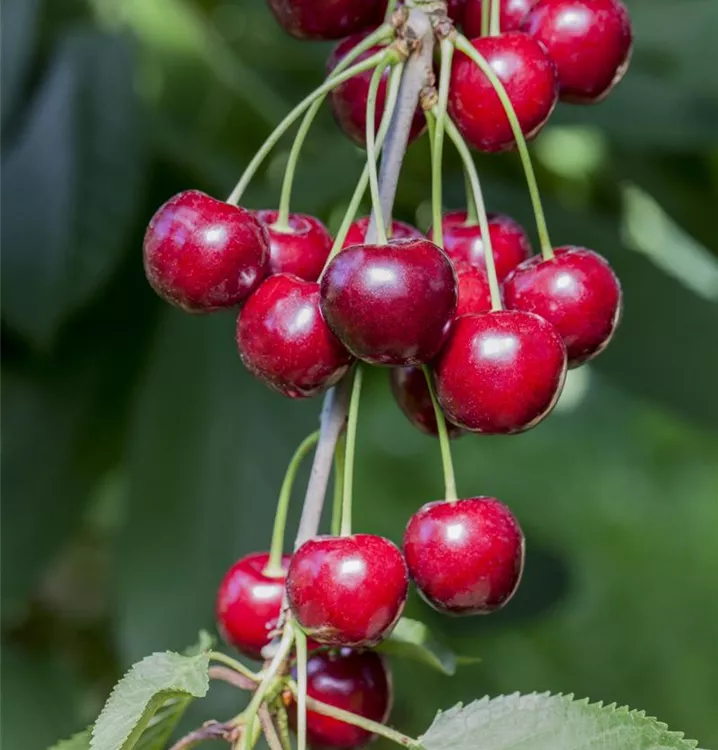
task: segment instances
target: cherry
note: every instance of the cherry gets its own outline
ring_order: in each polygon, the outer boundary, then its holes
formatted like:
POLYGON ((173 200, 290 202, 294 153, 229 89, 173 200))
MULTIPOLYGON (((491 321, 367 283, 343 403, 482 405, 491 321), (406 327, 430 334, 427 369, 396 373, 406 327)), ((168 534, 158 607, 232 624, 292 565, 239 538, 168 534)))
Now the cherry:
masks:
POLYGON ((486 312, 490 311, 492 307, 489 283, 485 272, 467 264, 455 264, 458 288, 458 301, 456 313, 457 317, 468 314, 486 312))
POLYGON ((554 325, 563 338, 567 351, 569 367, 574 367, 596 356, 608 345, 619 322, 622 296, 620 282, 605 259, 593 251, 580 247, 568 246, 556 249, 553 260, 544 261, 537 255, 518 266, 505 282, 504 289, 507 307, 537 314, 554 325))
MULTIPOLYGON (((383 724, 389 717, 393 696, 391 675, 388 665, 382 656, 372 651, 357 651, 344 648, 337 651, 322 651, 310 655, 307 664, 307 694, 310 698, 383 724)), ((361 746, 372 740, 375 735, 364 729, 321 714, 315 711, 307 710, 307 739, 312 747, 331 748, 347 750, 361 746)), ((290 722, 296 729, 296 704, 292 703, 289 713, 290 722)), ((296 680, 296 667, 293 672, 296 680)))
MULTIPOLYGON (((368 94, 373 71, 365 71, 334 88, 330 94, 330 101, 333 113, 338 124, 345 133, 360 146, 365 147, 366 111, 368 94)), ((331 73, 343 58, 360 42, 366 37, 367 33, 353 35, 339 42, 332 52, 327 62, 327 74, 331 73)), ((378 131, 384 109, 390 68, 386 68, 377 92, 375 126, 378 131)), ((417 108, 412 123, 410 134, 410 141, 419 136, 425 128, 425 118, 421 109, 417 108)), ((382 49, 379 45, 373 47, 356 57, 355 63, 361 62, 382 49)))
MULTIPOLYGON (((285 577, 270 577, 263 573, 269 559, 269 553, 254 553, 239 559, 228 571, 220 584, 216 605, 216 615, 219 629, 224 639, 252 659, 261 660, 261 650, 272 640, 270 635, 277 625, 284 592, 285 577)), ((283 555, 282 560, 282 567, 286 572, 290 559, 290 555, 283 555)))
POLYGON ((332 237, 322 222, 312 216, 296 213, 289 214, 288 221, 289 229, 279 229, 274 226, 278 216, 278 210, 264 210, 255 212, 256 217, 267 227, 269 238, 269 269, 271 274, 289 273, 308 281, 316 281, 321 273, 332 246, 332 237))
POLYGON ((293 398, 310 397, 335 384, 349 368, 351 357, 326 324, 319 309, 319 285, 288 274, 279 274, 268 278, 248 300, 238 316, 236 333, 239 352, 244 365, 256 376, 278 392, 293 398))
MULTIPOLYGON (((390 384, 393 395, 400 408, 410 422, 419 430, 429 435, 438 436, 437 422, 431 398, 424 373, 420 367, 404 367, 392 368, 390 372, 390 384)), ((461 436, 464 431, 447 421, 446 424, 448 436, 454 438, 461 436)))
MULTIPOLYGON (((370 217, 366 216, 355 220, 350 226, 343 244, 343 249, 352 245, 363 244, 365 240, 370 221, 370 217)), ((418 229, 406 223, 396 220, 391 221, 390 240, 423 238, 424 236, 418 229)))
POLYGON ((340 38, 382 23, 387 0, 268 0, 269 8, 281 26, 291 35, 297 38, 323 40, 340 38))
POLYGON ((580 104, 589 104, 601 101, 622 78, 629 64, 632 42, 631 24, 627 9, 619 0, 539 0, 523 23, 522 28, 543 45, 556 66, 560 98, 565 101, 580 104))
POLYGON ((428 503, 412 516, 405 530, 403 548, 410 574, 423 598, 438 610, 458 615, 487 614, 503 606, 511 598, 518 586, 522 571, 524 558, 524 536, 516 519, 507 507, 493 497, 476 497, 454 501, 440 501, 428 503))
MULTIPOLYGON (((501 32, 505 32, 518 30, 522 22, 536 0, 500 0, 500 8, 499 19, 501 32)), ((482 0, 467 0, 463 20, 463 27, 465 35, 470 38, 481 36, 482 0)))
POLYGON ((316 642, 337 646, 373 646, 387 636, 400 616, 407 596, 408 580, 406 566, 398 548, 388 540, 369 533, 342 537, 318 536, 304 543, 294 554, 287 573, 286 589, 290 606, 299 624, 316 642))
POLYGON ((445 339, 457 306, 457 288, 455 275, 450 261, 440 248, 426 239, 395 240, 389 245, 355 245, 340 252, 328 265, 321 282, 321 309, 329 326, 354 355, 373 364, 396 365, 421 364, 436 356, 445 339))
MULTIPOLYGON (((509 216, 491 212, 488 216, 489 232, 497 276, 500 282, 521 262, 531 256, 532 250, 529 238, 522 226, 509 216)), ((453 211, 445 213, 442 218, 443 248, 452 261, 465 262, 485 270, 484 244, 480 227, 477 223, 466 224, 467 216, 466 211, 453 211)))
POLYGON ((508 434, 522 431, 537 425, 553 408, 563 385, 566 371, 566 352, 560 335, 554 327, 538 315, 512 310, 462 316, 453 325, 449 338, 435 364, 435 381, 438 400, 450 420, 465 429, 490 434, 508 434))
POLYGON ((265 229, 248 210, 222 202, 195 189, 177 194, 158 209, 148 225, 143 244, 144 268, 149 283, 163 299, 190 313, 208 312, 236 306, 250 294, 266 274, 268 258, 268 237, 265 229))
MULTIPOLYGON (((525 138, 533 138, 549 118, 557 99, 557 83, 553 64, 540 44, 529 35, 519 32, 510 32, 499 36, 483 37, 471 40, 471 44, 487 61, 504 86, 514 109, 525 138)), ((499 98, 489 80, 473 61, 464 54, 457 54, 454 59, 449 97, 449 110, 461 133, 474 148, 488 152, 507 150, 516 145, 509 121, 499 98)))

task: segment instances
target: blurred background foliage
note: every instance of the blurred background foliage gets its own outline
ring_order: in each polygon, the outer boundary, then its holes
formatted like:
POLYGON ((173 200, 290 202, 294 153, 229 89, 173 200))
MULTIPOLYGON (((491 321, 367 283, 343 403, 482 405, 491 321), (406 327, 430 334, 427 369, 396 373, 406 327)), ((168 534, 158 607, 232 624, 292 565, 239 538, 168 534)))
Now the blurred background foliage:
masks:
MULTIPOLYGON (((290 402, 272 394, 242 371, 233 342, 233 315, 190 318, 155 299, 143 278, 140 255, 143 228, 158 204, 188 186, 225 196, 255 149, 292 104, 320 82, 329 46, 293 41, 281 32, 260 0, 4 0, 2 10, 2 317, 3 351, 2 599, 2 737, 7 750, 37 750, 91 722, 121 670, 152 650, 181 649, 213 622, 214 591, 225 569, 239 555, 266 545, 282 471, 297 442, 315 425, 319 404, 290 402)), ((445 619, 412 598, 407 614, 424 619, 461 652, 483 658, 453 678, 439 677, 422 666, 396 662, 396 724, 412 734, 426 728, 435 709, 488 693, 550 689, 643 708, 708 746, 717 746, 718 522, 718 79, 716 72, 717 0, 628 0, 637 40, 629 76, 604 104, 591 108, 561 106, 533 148, 554 242, 584 244, 608 256, 624 282, 625 318, 612 346, 592 366, 573 373, 555 415, 529 435, 500 439, 466 437, 455 444, 460 489, 467 494, 496 494, 515 510, 529 537, 524 584, 510 607, 489 619, 445 619)), ((356 527, 398 538, 411 511, 442 493, 438 445, 411 429, 390 399, 385 373, 376 372, 360 414, 356 527)), ((326 112, 310 138, 300 165, 293 209, 316 213, 336 229, 363 157, 335 128, 326 112)), ((534 231, 519 161, 510 156, 477 157, 491 209, 513 214, 534 231)), ((395 214, 427 227, 429 163, 425 141, 410 148, 395 214)), ((290 142, 284 141, 245 197, 251 207, 274 207, 290 142)), ((188 723, 231 715, 238 697, 215 687, 207 701, 193 707, 188 723)), ((447 205, 463 204, 462 180, 456 157, 447 155, 447 205)))

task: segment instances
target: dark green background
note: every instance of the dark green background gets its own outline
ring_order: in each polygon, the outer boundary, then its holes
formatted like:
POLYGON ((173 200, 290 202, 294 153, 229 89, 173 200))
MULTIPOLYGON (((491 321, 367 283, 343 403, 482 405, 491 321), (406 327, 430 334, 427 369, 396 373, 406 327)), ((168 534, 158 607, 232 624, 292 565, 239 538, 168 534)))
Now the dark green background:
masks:
MULTIPOLYGON (((319 402, 295 403, 273 395, 243 372, 233 342, 233 315, 192 318, 170 309, 152 294, 141 272, 142 229, 158 204, 180 189, 196 186, 224 197, 268 131, 297 100, 320 82, 328 46, 287 39, 259 0, 76 0, 4 0, 2 10, 2 327, 3 341, 2 614, 3 739, 8 750, 37 750, 89 723, 114 681, 132 661, 154 650, 184 648, 202 627, 213 627, 213 597, 222 573, 237 556, 266 545, 283 469, 296 444, 315 424, 319 402)), ((626 299, 624 323, 608 351, 569 382, 567 396, 550 420, 525 436, 497 439, 466 437, 454 445, 461 493, 498 495, 516 511, 529 539, 523 587, 508 608, 489 619, 443 619, 412 598, 408 613, 425 619, 460 651, 484 659, 450 680, 408 663, 396 663, 396 725, 411 734, 425 729, 436 709, 486 694, 550 689, 646 709, 709 747, 718 746, 718 439, 718 231, 718 78, 716 74, 717 0, 629 0, 637 39, 629 76, 605 103, 593 108, 560 107, 534 149, 554 242, 584 244, 606 255, 622 277, 626 299)), ((410 512, 442 493, 438 445, 412 430, 390 399, 384 372, 370 380, 360 414, 355 527, 399 539, 410 512)), ((317 213, 336 228, 361 166, 361 155, 323 115, 300 164, 293 208, 317 213)), ((533 230, 529 201, 516 156, 477 157, 491 209, 509 212, 533 230)), ((429 157, 424 141, 412 147, 403 174, 396 215, 427 226, 429 157)), ((251 207, 275 206, 290 140, 283 141, 245 198, 251 207)), ((209 700, 194 707, 190 722, 233 715, 236 697, 214 687, 209 700)), ((446 203, 458 207, 464 198, 457 159, 448 153, 446 203)))

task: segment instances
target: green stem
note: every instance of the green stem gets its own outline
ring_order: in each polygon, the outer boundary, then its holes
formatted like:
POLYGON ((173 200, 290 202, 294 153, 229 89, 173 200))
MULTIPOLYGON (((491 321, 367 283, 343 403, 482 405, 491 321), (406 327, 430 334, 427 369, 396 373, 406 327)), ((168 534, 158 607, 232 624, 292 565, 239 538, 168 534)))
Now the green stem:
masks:
POLYGON ((268 577, 284 577, 286 573, 282 566, 285 530, 289 504, 293 486, 299 466, 302 461, 315 446, 319 438, 318 430, 305 438, 296 450, 287 468, 280 492, 274 524, 269 558, 263 572, 268 577))
POLYGON ((553 259, 553 251, 550 239, 536 179, 528 149, 521 127, 511 102, 503 85, 486 60, 462 34, 456 36, 456 47, 470 58, 477 65, 490 81, 500 99, 510 124, 517 146, 526 178, 536 221, 542 254, 545 260, 553 259))
POLYGON ((343 488, 343 494, 340 535, 347 536, 351 534, 352 512, 353 477, 356 437, 357 423, 363 376, 363 368, 361 363, 357 363, 354 377, 347 421, 345 458, 343 488))
POLYGON ((305 634, 301 631, 299 627, 295 627, 294 632, 296 653, 298 685, 297 702, 297 750, 306 750, 307 720, 307 643, 305 634))
POLYGON ((386 8, 384 20, 387 22, 389 21, 396 8, 398 0, 389 0, 386 8))
POLYGON ((491 0, 490 7, 489 35, 496 36, 500 34, 500 8, 501 0, 491 0))
POLYGON ((369 87, 366 111, 366 141, 367 163, 369 170, 369 183, 373 210, 376 217, 377 231, 377 244, 387 244, 386 226, 384 220, 379 191, 379 186, 377 164, 376 127, 376 103, 378 91, 387 62, 379 63, 373 73, 369 87))
POLYGON ((231 668, 254 682, 259 682, 260 679, 258 675, 250 670, 242 663, 228 656, 221 652, 214 651, 210 651, 209 656, 210 660, 221 663, 231 668))
POLYGON ((451 501, 457 500, 457 495, 455 475, 451 453, 450 442, 446 425, 446 420, 444 415, 437 400, 430 371, 427 365, 422 365, 433 407, 436 420, 443 468, 445 487, 445 499, 451 501))
POLYGON ((345 462, 345 439, 343 434, 339 437, 335 450, 334 485, 334 492, 331 525, 331 536, 337 536, 340 534, 341 526, 341 515, 343 495, 344 470, 345 462))
POLYGON ((465 226, 475 226, 478 222, 478 216, 476 212, 476 204, 473 197, 469 175, 465 168, 464 171, 465 192, 466 210, 466 215, 465 226))
POLYGON ((229 204, 237 205, 247 187, 257 170, 271 150, 281 137, 302 114, 319 98, 324 96, 333 89, 358 74, 374 68, 381 62, 387 52, 383 50, 356 64, 340 74, 327 80, 293 108, 290 112, 279 124, 256 153, 227 200, 229 204))

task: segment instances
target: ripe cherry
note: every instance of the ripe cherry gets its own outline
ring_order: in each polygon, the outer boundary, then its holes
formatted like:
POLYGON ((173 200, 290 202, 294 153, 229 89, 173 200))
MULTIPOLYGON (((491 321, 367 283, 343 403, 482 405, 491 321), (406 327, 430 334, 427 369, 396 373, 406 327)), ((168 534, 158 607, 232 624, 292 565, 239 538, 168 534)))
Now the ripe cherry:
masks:
POLYGON ((272 388, 289 397, 298 398, 312 396, 335 384, 348 369, 352 357, 334 335, 324 321, 319 308, 319 284, 308 282, 288 274, 279 274, 268 278, 248 300, 238 316, 236 336, 240 356, 246 368, 272 388))
POLYGON ((382 23, 387 0, 268 0, 269 7, 279 23, 288 33, 297 38, 322 40, 337 39, 382 23))
POLYGON ((289 229, 280 229, 275 226, 279 211, 273 210, 256 211, 257 218, 266 226, 269 237, 269 269, 271 274, 289 273, 307 281, 316 281, 321 273, 332 246, 332 237, 322 222, 311 216, 297 213, 289 214, 288 221, 289 229))
MULTIPOLYGON (((360 146, 365 146, 366 110, 372 71, 365 71, 334 88, 330 94, 330 100, 333 113, 338 124, 345 133, 360 146)), ((327 74, 331 73, 341 60, 360 42, 366 37, 367 33, 360 33, 342 40, 334 49, 327 62, 327 74)), ((386 68, 377 92, 375 126, 379 128, 384 109, 390 69, 386 68)), ((417 108, 410 131, 410 141, 419 136, 425 128, 425 118, 421 109, 417 108)), ((361 62, 382 49, 377 45, 356 57, 355 63, 361 62)))
POLYGON ((453 326, 448 340, 435 364, 435 381, 438 400, 450 420, 465 429, 488 434, 509 434, 523 431, 536 425, 551 411, 560 393, 566 374, 566 352, 560 335, 554 327, 538 315, 510 310, 459 317, 453 326))
MULTIPOLYGON (((363 244, 365 240, 370 221, 370 217, 361 217, 353 222, 350 226, 343 244, 343 249, 352 245, 363 244)), ((406 223, 394 219, 391 224, 390 240, 423 238, 424 236, 418 229, 406 223)))
POLYGON ((458 300, 456 315, 457 317, 468 314, 488 312, 492 307, 489 282, 485 272, 467 264, 454 263, 457 278, 458 300))
POLYGON ((475 497, 453 501, 439 501, 426 504, 410 518, 405 532, 403 546, 410 574, 423 598, 438 610, 457 615, 487 614, 503 606, 514 594, 521 576, 524 558, 524 536, 516 519, 507 507, 492 497, 475 497))
MULTIPOLYGON (((240 559, 229 569, 220 585, 216 605, 216 616, 219 629, 224 639, 252 659, 261 659, 261 650, 272 640, 270 635, 277 625, 284 591, 285 577, 271 577, 264 573, 269 557, 269 553, 253 553, 240 559)), ((285 554, 282 558, 282 568, 286 571, 291 556, 285 554)))
POLYGON ((537 255, 518 266, 505 282, 504 291, 507 307, 537 314, 554 325, 563 338, 567 351, 569 367, 574 367, 596 356, 608 345, 619 322, 622 296, 620 282, 605 259, 593 251, 580 247, 569 246, 556 249, 553 260, 544 261, 537 255))
MULTIPOLYGON (((536 0, 500 0, 500 8, 499 19, 501 32, 505 32, 519 30, 522 22, 536 0)), ((463 20, 463 29, 466 36, 470 38, 481 36, 482 0, 467 0, 463 20)))
MULTIPOLYGON (((388 665, 382 656, 372 651, 356 651, 345 648, 337 651, 321 651, 310 655, 307 664, 307 695, 316 700, 376 722, 385 723, 391 710, 393 695, 391 675, 388 665)), ((349 750, 370 742, 375 735, 360 727, 345 723, 311 710, 307 710, 307 738, 311 746, 341 750, 349 750)), ((296 728, 296 704, 292 703, 289 713, 291 724, 296 728)))
MULTIPOLYGON (((423 370, 417 367, 399 367, 390 369, 390 382, 392 393, 398 405, 409 421, 419 430, 429 435, 438 436, 438 431, 435 413, 423 370)), ((447 421, 446 424, 448 436, 453 439, 460 436, 464 433, 460 428, 447 421)))
MULTIPOLYGON (((500 282, 521 262, 531 256, 532 250, 529 238, 522 226, 512 218, 503 214, 491 213, 488 216, 489 231, 497 276, 500 282)), ((443 248, 454 262, 464 262, 485 270, 484 243, 478 223, 467 223, 467 215, 465 211, 453 211, 445 213, 442 219, 443 248)), ((431 229, 426 235, 431 236, 431 229)))
POLYGON ((629 64, 632 42, 631 24, 627 9, 619 0, 539 0, 523 23, 522 28, 544 46, 556 67, 561 100, 579 104, 589 104, 601 101, 622 78, 629 64))
POLYGON ((374 646, 389 634, 401 614, 407 596, 408 580, 406 566, 400 551, 392 542, 379 536, 363 534, 341 537, 319 536, 304 543, 294 554, 287 573, 286 589, 290 606, 299 624, 316 642, 336 646, 374 646))
MULTIPOLYGON (((519 32, 511 32, 498 36, 475 38, 470 43, 486 60, 502 83, 513 106, 523 134, 527 138, 533 138, 549 118, 557 99, 557 83, 553 64, 540 44, 529 35, 519 32)), ((463 54, 458 54, 454 59, 449 97, 449 111, 459 129, 470 145, 479 150, 489 152, 503 151, 514 147, 515 140, 502 104, 490 81, 472 60, 463 54)))
POLYGON ((269 253, 267 231, 248 210, 225 203, 194 189, 177 194, 158 209, 148 225, 143 244, 144 268, 149 283, 162 298, 188 312, 195 313, 235 307, 249 295, 266 274, 269 253))
POLYGON ((445 339, 457 306, 457 288, 454 270, 448 258, 439 247, 425 239, 395 240, 388 245, 355 245, 340 252, 328 265, 321 282, 321 309, 329 326, 354 355, 373 364, 392 365, 422 364, 436 356, 445 339))

